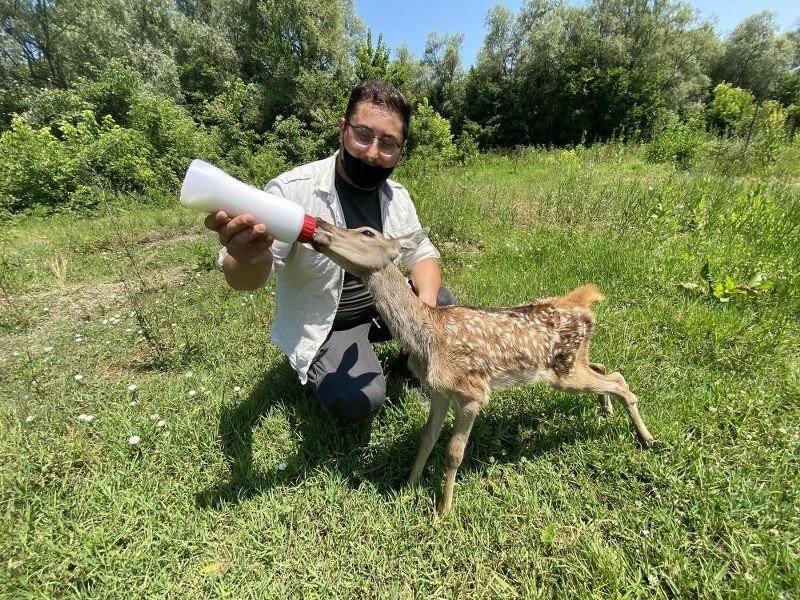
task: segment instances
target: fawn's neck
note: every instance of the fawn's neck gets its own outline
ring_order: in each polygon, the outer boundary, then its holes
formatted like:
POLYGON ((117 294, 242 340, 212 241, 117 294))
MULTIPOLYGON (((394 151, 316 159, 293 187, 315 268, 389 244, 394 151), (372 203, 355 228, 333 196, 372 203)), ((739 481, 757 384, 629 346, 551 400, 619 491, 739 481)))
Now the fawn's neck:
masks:
POLYGON ((391 264, 380 270, 369 273, 364 278, 364 284, 375 300, 376 308, 388 326, 393 336, 408 353, 428 358, 431 334, 425 324, 428 319, 430 308, 421 302, 413 292, 406 279, 395 265, 391 264))

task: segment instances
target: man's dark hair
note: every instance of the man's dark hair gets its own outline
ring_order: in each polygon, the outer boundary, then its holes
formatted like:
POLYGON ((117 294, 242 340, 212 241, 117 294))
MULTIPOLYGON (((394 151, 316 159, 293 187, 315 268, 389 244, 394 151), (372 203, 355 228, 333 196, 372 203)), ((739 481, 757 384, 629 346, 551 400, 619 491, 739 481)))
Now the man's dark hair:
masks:
POLYGON ((369 80, 357 84, 352 90, 345 114, 345 118, 349 120, 354 112, 358 104, 366 102, 383 107, 402 116, 403 142, 408 138, 411 109, 403 94, 393 85, 385 82, 374 80, 369 80))

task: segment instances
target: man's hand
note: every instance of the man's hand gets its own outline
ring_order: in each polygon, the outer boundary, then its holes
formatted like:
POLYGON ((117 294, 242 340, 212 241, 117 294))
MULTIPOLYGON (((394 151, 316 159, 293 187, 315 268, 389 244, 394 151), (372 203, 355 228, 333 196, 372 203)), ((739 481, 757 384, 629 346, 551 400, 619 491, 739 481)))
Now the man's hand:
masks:
POLYGON ((226 247, 229 254, 240 264, 255 267, 271 266, 273 259, 271 249, 274 239, 268 234, 266 226, 262 224, 256 224, 253 216, 248 214, 240 215, 232 219, 222 210, 208 215, 205 220, 205 226, 209 229, 218 233, 220 243, 226 247))
POLYGON ((218 234, 220 243, 226 247, 228 254, 223 261, 223 270, 229 285, 237 290, 254 290, 266 281, 272 267, 273 257, 271 249, 274 239, 263 224, 256 224, 255 219, 252 215, 246 214, 231 218, 223 211, 218 211, 208 215, 204 222, 205 226, 218 234))

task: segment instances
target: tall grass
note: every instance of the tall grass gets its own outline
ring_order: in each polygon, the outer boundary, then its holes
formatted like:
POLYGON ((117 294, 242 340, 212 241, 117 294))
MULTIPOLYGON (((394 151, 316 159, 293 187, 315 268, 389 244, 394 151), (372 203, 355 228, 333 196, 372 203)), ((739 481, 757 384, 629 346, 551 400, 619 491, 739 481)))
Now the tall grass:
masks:
MULTIPOLYGON (((66 216, 19 222, 3 234, 0 411, 0 592, 11 597, 118 596, 225 597, 615 597, 792 598, 800 587, 800 516, 797 479, 800 432, 798 180, 787 176, 735 177, 648 163, 640 147, 613 144, 562 151, 528 150, 509 156, 483 156, 468 165, 430 172, 399 170, 443 256, 444 278, 464 305, 516 304, 595 281, 609 297, 598 309, 593 358, 624 372, 657 443, 652 451, 639 450, 625 415, 601 419, 595 398, 577 398, 537 387, 498 392, 477 421, 458 480, 453 513, 438 519, 433 508, 444 468, 442 446, 436 448, 420 489, 402 489, 426 415, 419 391, 390 380, 388 404, 370 425, 342 428, 314 405, 279 352, 267 342, 274 301, 272 283, 252 295, 229 290, 213 265, 217 242, 183 208, 135 208, 89 220, 66 216), (730 277, 742 292, 715 296, 712 283, 730 277), (758 272, 774 285, 745 292, 746 283, 758 272)), ((378 354, 389 361, 397 349, 385 343, 378 354)))

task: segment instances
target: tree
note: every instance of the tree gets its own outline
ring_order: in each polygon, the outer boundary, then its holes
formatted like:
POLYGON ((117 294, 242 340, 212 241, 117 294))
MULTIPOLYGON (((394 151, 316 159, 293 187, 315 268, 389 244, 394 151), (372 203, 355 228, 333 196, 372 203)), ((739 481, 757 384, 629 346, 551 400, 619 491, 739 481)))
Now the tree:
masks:
POLYGON ((463 34, 439 34, 433 30, 428 36, 422 60, 422 64, 426 67, 427 75, 426 95, 434 109, 447 119, 458 121, 461 115, 464 98, 464 75, 461 60, 461 48, 464 38, 463 34))
POLYGON ((733 31, 725 43, 725 50, 714 71, 716 81, 726 81, 737 87, 751 89, 759 101, 771 97, 776 84, 792 64, 794 49, 788 37, 777 35, 778 28, 774 13, 767 11, 762 11, 743 20, 733 31))
POLYGON ((350 2, 323 0, 227 0, 227 29, 236 54, 241 59, 241 77, 247 83, 256 83, 264 89, 263 104, 264 127, 268 127, 277 115, 289 112, 293 107, 299 76, 304 73, 347 72, 350 47, 350 40, 345 10, 350 2))

